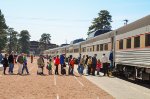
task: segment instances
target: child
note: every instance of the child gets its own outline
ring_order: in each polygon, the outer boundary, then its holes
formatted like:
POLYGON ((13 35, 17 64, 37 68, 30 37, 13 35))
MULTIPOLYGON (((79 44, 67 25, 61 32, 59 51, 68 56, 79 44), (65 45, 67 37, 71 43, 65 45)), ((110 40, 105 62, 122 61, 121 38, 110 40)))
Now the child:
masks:
POLYGON ((101 68, 101 64, 100 59, 98 59, 97 64, 97 69, 96 67, 97 71, 97 75, 99 75, 100 69, 101 68))
POLYGON ((51 75, 52 75, 52 67, 51 62, 47 62, 47 67, 46 67, 48 70, 48 74, 51 75))

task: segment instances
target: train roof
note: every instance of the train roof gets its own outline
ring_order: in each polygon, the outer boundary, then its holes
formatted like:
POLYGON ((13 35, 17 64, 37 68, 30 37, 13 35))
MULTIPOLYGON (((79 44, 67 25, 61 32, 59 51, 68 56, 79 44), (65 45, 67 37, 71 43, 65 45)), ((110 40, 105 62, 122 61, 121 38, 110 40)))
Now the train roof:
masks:
POLYGON ((126 25, 126 26, 121 27, 115 30, 116 32, 117 30, 117 35, 121 34, 134 30, 145 26, 150 25, 150 15, 149 15, 147 16, 146 16, 136 21, 126 25))

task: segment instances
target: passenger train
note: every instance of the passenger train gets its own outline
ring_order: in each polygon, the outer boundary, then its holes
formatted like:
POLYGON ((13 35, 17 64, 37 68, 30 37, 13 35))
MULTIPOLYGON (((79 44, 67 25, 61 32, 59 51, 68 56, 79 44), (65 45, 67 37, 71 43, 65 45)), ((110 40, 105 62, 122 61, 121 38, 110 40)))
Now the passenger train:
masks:
POLYGON ((66 54, 66 57, 70 56, 68 55, 72 55, 76 58, 80 55, 78 54, 85 55, 94 56, 94 54, 97 54, 97 58, 100 59, 104 53, 109 57, 110 50, 111 51, 113 51, 114 59, 115 59, 114 62, 115 70, 116 72, 124 74, 127 78, 131 78, 136 79, 146 80, 150 81, 150 15, 147 16, 136 21, 132 23, 126 25, 122 27, 117 29, 97 36, 75 44, 72 44, 65 46, 52 49, 51 49, 44 51, 44 54, 48 54, 53 56, 55 55, 66 54))

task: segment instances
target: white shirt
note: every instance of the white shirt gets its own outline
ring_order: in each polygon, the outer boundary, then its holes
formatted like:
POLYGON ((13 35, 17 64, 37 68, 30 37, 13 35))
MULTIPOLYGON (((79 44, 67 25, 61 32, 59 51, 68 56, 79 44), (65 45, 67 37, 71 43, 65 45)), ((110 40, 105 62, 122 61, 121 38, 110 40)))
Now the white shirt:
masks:
POLYGON ((102 56, 101 61, 103 63, 107 63, 108 61, 108 57, 104 56, 102 56))

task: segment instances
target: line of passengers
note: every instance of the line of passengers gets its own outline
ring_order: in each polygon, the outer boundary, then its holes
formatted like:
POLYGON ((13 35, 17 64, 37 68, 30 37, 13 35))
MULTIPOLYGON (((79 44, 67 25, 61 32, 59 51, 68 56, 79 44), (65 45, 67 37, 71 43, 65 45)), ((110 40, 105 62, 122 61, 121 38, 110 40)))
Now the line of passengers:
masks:
MULTIPOLYGON (((95 76, 95 71, 97 71, 97 75, 101 74, 99 72, 103 70, 104 74, 105 77, 107 73, 107 75, 108 77, 110 73, 109 72, 113 66, 113 55, 112 50, 109 56, 109 60, 108 58, 104 53, 101 59, 96 59, 97 55, 96 53, 93 57, 86 55, 86 58, 85 55, 81 56, 81 53, 79 56, 77 60, 71 55, 69 56, 67 60, 68 64, 68 69, 66 66, 66 61, 65 63, 66 57, 65 59, 65 54, 60 55, 60 58, 58 54, 55 58, 54 56, 53 60, 55 68, 55 75, 59 75, 58 69, 60 65, 61 66, 60 73, 63 75, 67 73, 69 74, 67 75, 74 75, 74 67, 75 63, 78 63, 78 67, 77 69, 79 74, 82 75, 83 75, 84 68, 86 70, 86 74, 88 75, 92 75, 95 76), (109 63, 110 60, 110 65, 109 63)), ((43 69, 45 65, 44 60, 42 55, 41 54, 40 59, 39 57, 37 64, 38 62, 38 68, 39 66, 37 73, 38 74, 43 74, 43 69)), ((49 74, 52 74, 52 58, 50 55, 49 62, 47 62, 47 66, 46 67, 48 70, 49 74)))

